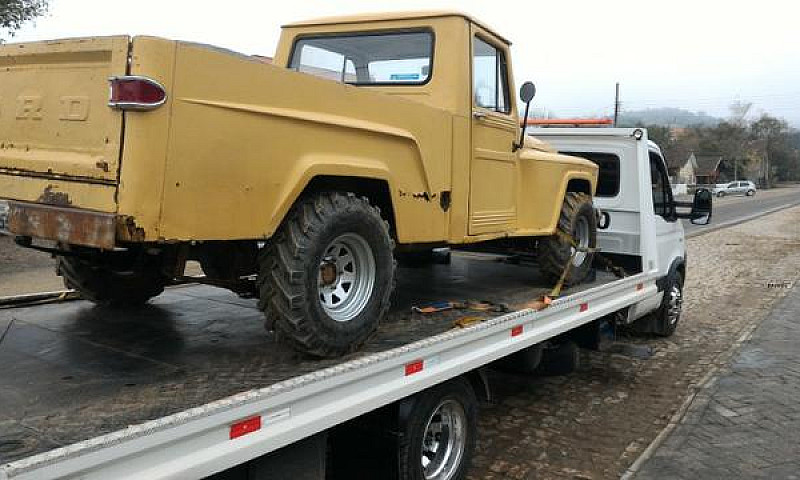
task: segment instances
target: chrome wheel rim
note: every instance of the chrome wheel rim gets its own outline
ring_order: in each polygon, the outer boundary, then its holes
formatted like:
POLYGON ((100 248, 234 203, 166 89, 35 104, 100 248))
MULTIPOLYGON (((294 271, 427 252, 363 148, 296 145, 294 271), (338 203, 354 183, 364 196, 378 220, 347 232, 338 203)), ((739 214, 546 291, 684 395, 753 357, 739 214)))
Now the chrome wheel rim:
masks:
POLYGON ((376 273, 376 262, 371 248, 364 238, 354 233, 346 233, 333 240, 325 249, 318 269, 318 294, 320 303, 327 315, 332 319, 338 322, 346 322, 358 315, 364 309, 370 298, 374 289, 376 273))
POLYGON ((466 413, 462 405, 454 400, 449 399, 441 402, 427 421, 422 445, 421 458, 422 472, 426 480, 448 480, 453 478, 456 474, 463 457, 466 445, 466 434, 467 422, 466 413))
POLYGON ((680 317, 682 306, 682 292, 679 286, 676 284, 672 286, 669 292, 669 297, 667 307, 667 319, 670 326, 676 325, 680 317))
MULTIPOLYGON (((589 222, 585 216, 580 216, 577 220, 574 235, 574 240, 580 249, 588 249, 590 237, 589 232, 589 222)), ((574 255, 573 260, 573 266, 580 267, 586 259, 587 255, 585 251, 578 250, 576 253, 576 247, 571 247, 571 254, 574 255)))

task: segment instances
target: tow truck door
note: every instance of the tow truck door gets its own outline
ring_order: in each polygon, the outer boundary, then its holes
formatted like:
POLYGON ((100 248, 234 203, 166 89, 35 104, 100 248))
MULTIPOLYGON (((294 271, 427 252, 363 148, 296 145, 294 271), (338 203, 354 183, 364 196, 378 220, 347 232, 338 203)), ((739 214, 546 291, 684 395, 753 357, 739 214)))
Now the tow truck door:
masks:
POLYGON ((682 256, 684 247, 683 240, 683 227, 675 216, 673 198, 663 158, 657 151, 649 150, 650 178, 652 190, 658 263, 659 275, 665 275, 670 267, 672 260, 678 256, 682 256))

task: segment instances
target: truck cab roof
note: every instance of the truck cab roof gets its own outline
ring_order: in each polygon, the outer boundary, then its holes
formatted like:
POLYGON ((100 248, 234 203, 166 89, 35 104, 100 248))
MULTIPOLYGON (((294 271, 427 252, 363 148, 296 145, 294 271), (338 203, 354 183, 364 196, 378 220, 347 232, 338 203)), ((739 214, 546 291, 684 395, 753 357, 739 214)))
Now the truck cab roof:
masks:
POLYGON ((385 21, 408 20, 437 18, 450 17, 460 17, 483 28, 508 45, 512 45, 510 41, 501 35, 494 29, 477 19, 465 13, 452 10, 432 10, 428 11, 407 11, 359 14, 355 15, 322 17, 293 22, 283 25, 282 28, 287 28, 330 25, 339 24, 380 22, 385 21))

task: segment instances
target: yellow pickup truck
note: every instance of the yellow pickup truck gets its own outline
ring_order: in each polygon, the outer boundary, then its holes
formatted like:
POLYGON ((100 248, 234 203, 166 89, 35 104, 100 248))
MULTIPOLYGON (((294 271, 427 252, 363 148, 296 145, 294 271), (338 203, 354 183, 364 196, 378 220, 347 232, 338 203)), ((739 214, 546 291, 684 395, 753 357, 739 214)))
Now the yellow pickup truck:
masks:
MULTIPOLYGON (((387 309, 395 277, 394 253, 491 241, 539 252, 541 270, 555 279, 571 261, 567 282, 579 282, 588 273, 597 225, 592 203, 598 167, 588 160, 562 155, 543 143, 522 135, 507 40, 481 22, 460 13, 412 12, 309 20, 284 26, 273 64, 211 46, 151 37, 94 37, 0 46, 0 201, 7 216, 0 222, 22 245, 54 252, 66 284, 100 304, 136 305, 158 295, 168 283, 182 276, 187 259, 199 260, 209 282, 245 293, 249 278, 260 305, 280 337, 298 349, 319 356, 337 356, 356 349, 374 331, 387 309)), ((532 84, 522 87, 529 104, 532 84)))

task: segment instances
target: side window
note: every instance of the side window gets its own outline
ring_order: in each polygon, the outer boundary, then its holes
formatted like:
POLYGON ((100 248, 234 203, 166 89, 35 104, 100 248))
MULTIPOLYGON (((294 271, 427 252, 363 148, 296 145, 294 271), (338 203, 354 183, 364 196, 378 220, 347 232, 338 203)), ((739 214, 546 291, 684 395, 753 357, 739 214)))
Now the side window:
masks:
POLYGON ((563 151, 564 154, 581 157, 589 160, 597 164, 599 168, 595 197, 614 197, 618 195, 620 190, 620 160, 619 156, 610 153, 590 152, 577 152, 563 151))
POLYGON ((504 113, 509 113, 510 109, 508 89, 508 79, 506 59, 503 51, 493 46, 476 36, 473 40, 473 98, 476 106, 504 113))
POLYGON ((671 187, 667 179, 666 171, 664 169, 664 163, 662 159, 658 154, 651 152, 649 158, 650 162, 652 195, 655 214, 661 216, 666 220, 670 221, 674 220, 671 209, 672 202, 671 187))

